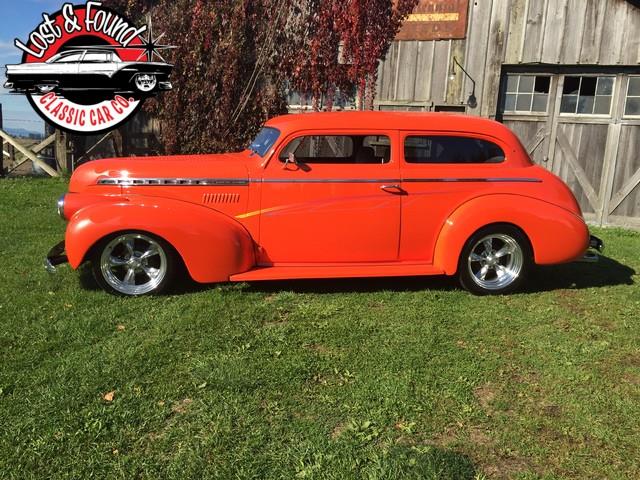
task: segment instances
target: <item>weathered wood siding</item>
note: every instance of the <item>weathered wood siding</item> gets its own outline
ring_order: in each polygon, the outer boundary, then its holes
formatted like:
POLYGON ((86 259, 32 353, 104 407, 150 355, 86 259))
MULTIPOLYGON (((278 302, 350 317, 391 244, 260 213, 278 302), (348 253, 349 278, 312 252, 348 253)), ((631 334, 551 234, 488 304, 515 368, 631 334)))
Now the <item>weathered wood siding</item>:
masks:
POLYGON ((414 41, 394 42, 379 69, 377 102, 382 105, 419 105, 429 108, 435 105, 460 105, 466 102, 472 87, 471 82, 456 68, 454 80, 449 79, 454 55, 476 81, 477 109, 467 109, 468 113, 492 117, 497 111, 498 89, 502 65, 515 65, 531 63, 574 65, 640 65, 640 9, 623 0, 470 0, 466 40, 414 41))

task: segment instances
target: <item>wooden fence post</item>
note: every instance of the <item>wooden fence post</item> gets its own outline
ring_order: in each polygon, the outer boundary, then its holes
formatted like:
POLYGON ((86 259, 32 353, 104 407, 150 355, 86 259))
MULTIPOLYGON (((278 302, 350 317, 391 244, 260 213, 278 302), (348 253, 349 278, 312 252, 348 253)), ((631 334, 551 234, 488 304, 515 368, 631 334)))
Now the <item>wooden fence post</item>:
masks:
POLYGON ((73 169, 73 165, 69 165, 69 159, 67 141, 67 134, 59 129, 55 129, 55 142, 54 153, 58 169, 66 169, 70 174, 73 169))

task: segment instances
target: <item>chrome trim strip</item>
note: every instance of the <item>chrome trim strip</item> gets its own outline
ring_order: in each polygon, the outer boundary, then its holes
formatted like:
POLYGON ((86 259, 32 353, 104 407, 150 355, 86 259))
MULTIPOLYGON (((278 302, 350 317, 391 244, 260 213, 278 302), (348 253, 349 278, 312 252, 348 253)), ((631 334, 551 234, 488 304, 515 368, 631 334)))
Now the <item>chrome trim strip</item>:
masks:
POLYGON ((269 179, 253 179, 249 180, 228 178, 102 178, 98 180, 97 185, 142 186, 246 186, 250 183, 308 183, 312 184, 323 183, 336 183, 340 184, 347 183, 454 183, 462 182, 467 183, 541 183, 542 179, 532 178, 519 178, 497 177, 495 178, 409 178, 401 179, 397 178, 373 179, 343 179, 339 178, 329 179, 287 179, 283 178, 269 179))
POLYGON ((412 178, 400 179, 396 178, 378 179, 251 179, 251 183, 386 183, 454 183, 458 182, 477 183, 481 182, 486 183, 542 183, 542 179, 532 178, 502 178, 498 177, 496 178, 412 178))
POLYGON ((98 180, 97 185, 104 185, 137 186, 247 186, 250 182, 246 179, 220 178, 103 178, 98 180))
POLYGON ((532 178, 522 178, 497 177, 493 178, 422 178, 407 178, 402 180, 402 182, 413 183, 422 183, 453 182, 470 182, 503 183, 507 182, 512 183, 542 183, 542 179, 532 178))

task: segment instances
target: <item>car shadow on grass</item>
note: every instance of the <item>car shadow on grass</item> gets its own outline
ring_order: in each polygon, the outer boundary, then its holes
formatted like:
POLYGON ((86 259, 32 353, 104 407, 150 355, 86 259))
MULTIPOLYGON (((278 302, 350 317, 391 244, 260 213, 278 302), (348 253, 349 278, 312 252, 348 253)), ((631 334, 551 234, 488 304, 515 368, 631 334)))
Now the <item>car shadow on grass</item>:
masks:
MULTIPOLYGON (((168 293, 175 294, 187 294, 219 288, 242 288, 243 292, 274 293, 284 291, 299 293, 369 293, 381 291, 413 292, 422 290, 449 291, 461 289, 455 277, 441 276, 418 276, 416 277, 383 277, 278 280, 249 282, 241 284, 198 284, 189 280, 182 280, 168 293)), ((631 268, 608 257, 601 256, 597 263, 583 263, 579 262, 550 266, 535 266, 522 292, 533 293, 565 289, 582 289, 621 285, 630 285, 634 283, 632 278, 636 272, 631 268)))

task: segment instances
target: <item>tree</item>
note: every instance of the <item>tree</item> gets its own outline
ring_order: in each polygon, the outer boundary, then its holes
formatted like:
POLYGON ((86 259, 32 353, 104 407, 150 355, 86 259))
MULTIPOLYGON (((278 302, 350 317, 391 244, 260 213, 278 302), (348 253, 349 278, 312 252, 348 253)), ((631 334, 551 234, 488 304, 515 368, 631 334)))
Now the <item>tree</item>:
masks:
POLYGON ((148 104, 148 110, 159 119, 162 129, 162 137, 167 153, 189 153, 219 151, 242 148, 267 118, 287 111, 287 91, 293 90, 313 100, 315 109, 320 109, 320 98, 327 98, 326 108, 331 109, 335 93, 352 96, 357 90, 361 105, 370 108, 374 97, 378 62, 385 54, 403 19, 416 4, 416 0, 315 0, 110 0, 106 4, 141 22, 147 13, 151 15, 155 31, 165 32, 162 41, 178 46, 168 55, 175 65, 172 77, 173 91, 148 104))

